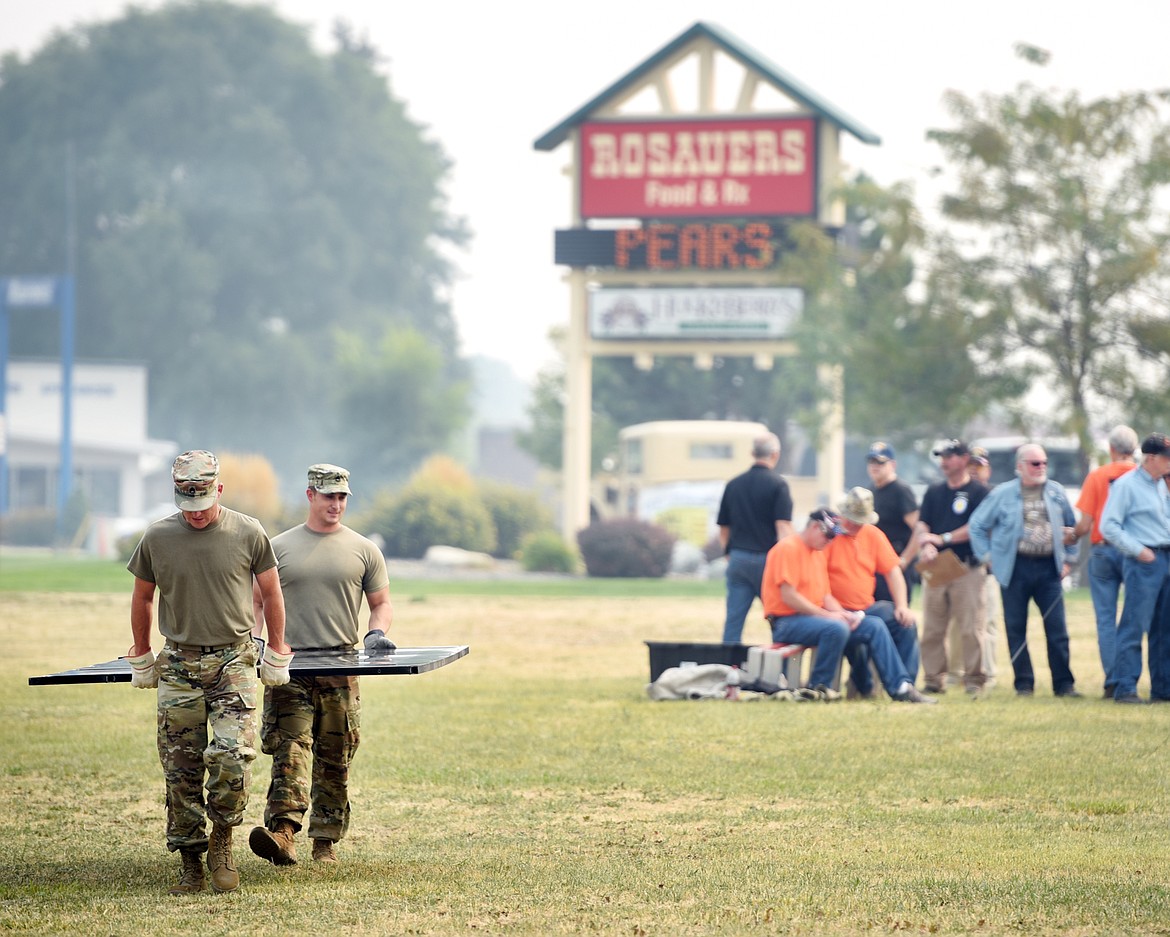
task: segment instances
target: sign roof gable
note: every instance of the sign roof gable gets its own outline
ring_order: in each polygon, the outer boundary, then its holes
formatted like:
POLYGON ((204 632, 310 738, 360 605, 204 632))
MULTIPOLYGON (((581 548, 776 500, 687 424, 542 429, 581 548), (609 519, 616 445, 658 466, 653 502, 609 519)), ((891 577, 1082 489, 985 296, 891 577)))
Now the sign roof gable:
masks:
POLYGON ((603 112, 617 101, 637 92, 659 71, 677 61, 697 46, 712 45, 741 65, 749 76, 763 79, 767 84, 813 114, 822 117, 867 144, 881 143, 878 135, 830 103, 782 69, 728 32, 713 24, 699 21, 535 141, 533 148, 548 152, 560 145, 578 125, 603 112))

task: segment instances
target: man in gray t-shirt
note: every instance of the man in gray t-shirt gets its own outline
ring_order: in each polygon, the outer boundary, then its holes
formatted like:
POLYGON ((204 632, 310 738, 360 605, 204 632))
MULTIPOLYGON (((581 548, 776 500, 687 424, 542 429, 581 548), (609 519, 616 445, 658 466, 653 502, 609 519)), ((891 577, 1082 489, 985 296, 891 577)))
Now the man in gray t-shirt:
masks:
MULTIPOLYGON (((345 835, 351 815, 348 794, 349 770, 360 738, 360 695, 357 677, 293 677, 287 685, 265 690, 261 748, 274 759, 263 825, 253 829, 248 840, 253 852, 277 865, 295 864, 295 838, 309 812, 308 831, 314 861, 336 862, 335 844, 345 835)), ((371 541, 342 524, 350 493, 348 470, 322 462, 308 469, 308 514, 306 522, 273 538, 282 590, 287 604, 286 638, 295 649, 352 648, 359 640, 359 614, 363 595, 370 610, 369 626, 363 641, 366 651, 391 653, 396 647, 386 634, 393 619, 388 577, 382 553, 371 541)), ((255 634, 261 634, 263 612, 257 600, 255 634)))
POLYGON ((284 610, 273 548, 259 521, 222 506, 218 459, 205 449, 182 453, 171 467, 177 513, 148 526, 126 567, 136 576, 130 612, 133 644, 127 656, 135 688, 157 688, 157 744, 166 784, 168 849, 181 853, 181 880, 169 891, 176 896, 203 891, 207 885, 201 861, 205 851, 213 889, 222 892, 236 890, 240 879, 232 854, 232 831, 242 821, 249 790, 254 749, 257 648, 250 635, 256 602, 263 606, 270 639, 259 670, 265 686, 287 682, 292 654, 283 642, 284 610), (158 598, 158 628, 166 643, 156 659, 151 647, 156 593, 158 598), (208 837, 206 819, 213 825, 208 837))

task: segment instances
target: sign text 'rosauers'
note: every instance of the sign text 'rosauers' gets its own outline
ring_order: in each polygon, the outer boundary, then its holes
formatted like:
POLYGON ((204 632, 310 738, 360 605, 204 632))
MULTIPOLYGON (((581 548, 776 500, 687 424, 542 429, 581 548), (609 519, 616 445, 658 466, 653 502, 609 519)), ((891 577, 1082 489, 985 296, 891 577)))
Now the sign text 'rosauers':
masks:
POLYGON ((808 216, 815 213, 816 120, 809 118, 789 118, 585 123, 581 128, 581 214, 583 218, 722 216, 808 216))

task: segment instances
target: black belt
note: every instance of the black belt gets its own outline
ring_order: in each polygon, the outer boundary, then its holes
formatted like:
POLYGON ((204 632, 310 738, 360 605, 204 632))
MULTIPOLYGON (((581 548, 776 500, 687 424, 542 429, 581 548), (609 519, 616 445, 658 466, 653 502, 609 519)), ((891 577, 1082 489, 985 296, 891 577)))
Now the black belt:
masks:
POLYGON ((194 645, 182 644, 167 638, 165 644, 170 648, 183 651, 204 653, 204 654, 217 652, 247 644, 247 641, 241 641, 218 645, 194 645))
POLYGON ((1170 552, 1170 544, 1165 545, 1155 546, 1149 546, 1149 550, 1150 549, 1156 552, 1170 552))

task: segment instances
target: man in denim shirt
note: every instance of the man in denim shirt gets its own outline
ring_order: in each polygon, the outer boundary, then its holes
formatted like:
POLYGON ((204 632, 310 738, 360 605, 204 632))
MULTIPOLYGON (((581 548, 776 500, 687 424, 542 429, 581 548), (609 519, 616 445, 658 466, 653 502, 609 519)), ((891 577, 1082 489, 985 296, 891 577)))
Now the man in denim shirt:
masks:
POLYGON ((1017 696, 1032 696, 1035 679, 1026 639, 1028 604, 1032 600, 1041 609, 1055 696, 1080 697, 1069 663, 1069 642, 1064 609, 1062 581, 1076 557, 1075 514, 1062 485, 1047 478, 1047 455, 1042 446, 1030 442, 1016 450, 1016 479, 997 485, 973 513, 968 526, 973 554, 983 562, 990 560, 991 569, 1001 588, 1005 627, 1017 696))
POLYGON ((1125 599, 1116 637, 1113 677, 1115 681, 1114 700, 1120 703, 1145 703, 1136 690, 1142 667, 1142 634, 1148 630, 1148 652, 1152 701, 1170 701, 1170 496, 1164 476, 1170 473, 1170 436, 1154 432, 1141 443, 1142 465, 1116 480, 1111 487, 1100 524, 1102 536, 1124 554, 1123 568, 1125 599))

